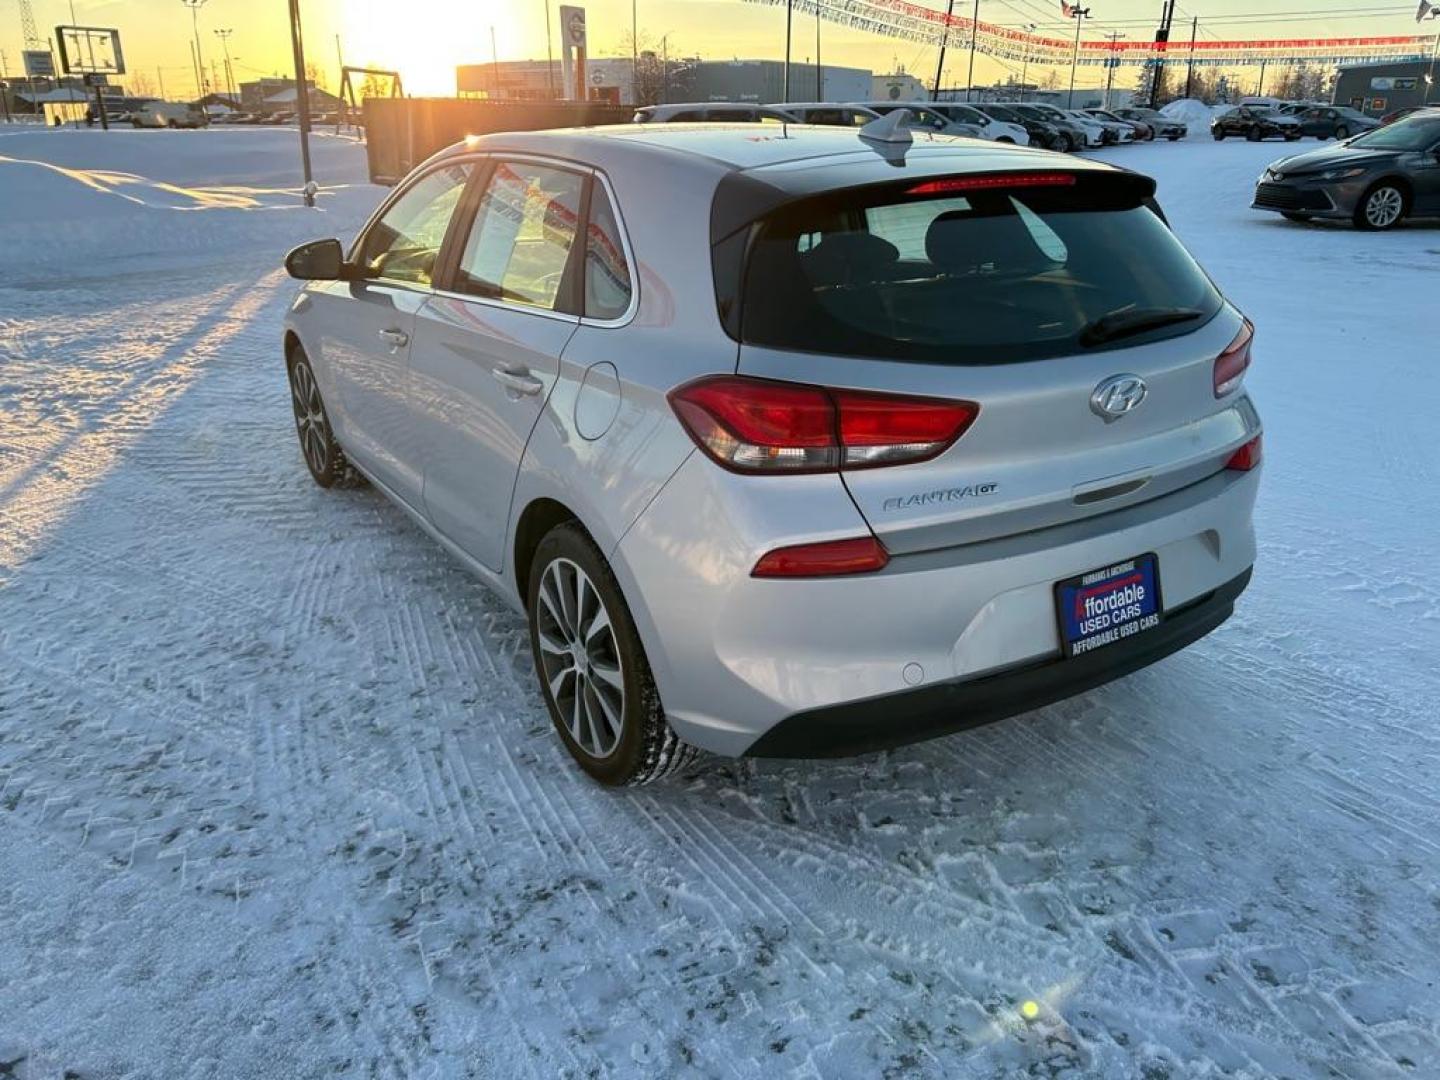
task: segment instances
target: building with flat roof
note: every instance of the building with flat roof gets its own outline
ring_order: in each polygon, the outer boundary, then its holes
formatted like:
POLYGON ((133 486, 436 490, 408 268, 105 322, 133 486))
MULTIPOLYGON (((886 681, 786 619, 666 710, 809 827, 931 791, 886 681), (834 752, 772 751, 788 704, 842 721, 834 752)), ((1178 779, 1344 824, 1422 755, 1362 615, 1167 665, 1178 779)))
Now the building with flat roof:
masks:
POLYGON ((1440 104, 1440 88, 1431 81, 1433 64, 1430 60, 1418 61, 1392 61, 1351 65, 1340 68, 1336 77, 1332 99, 1333 104, 1350 106, 1371 115, 1378 116, 1398 108, 1428 104, 1440 104))
MULTIPOLYGON (((641 54, 638 84, 631 58, 589 58, 586 62, 586 99, 621 105, 638 105, 692 101, 735 101, 775 104, 786 99, 783 61, 768 60, 701 61, 693 58, 662 58, 650 52, 641 54)), ((542 59, 461 65, 455 70, 458 96, 540 101, 561 96, 562 76, 558 59, 553 65, 542 59)), ((834 100, 839 102, 871 99, 871 71, 834 65, 817 65, 791 62, 789 96, 790 101, 834 100)))

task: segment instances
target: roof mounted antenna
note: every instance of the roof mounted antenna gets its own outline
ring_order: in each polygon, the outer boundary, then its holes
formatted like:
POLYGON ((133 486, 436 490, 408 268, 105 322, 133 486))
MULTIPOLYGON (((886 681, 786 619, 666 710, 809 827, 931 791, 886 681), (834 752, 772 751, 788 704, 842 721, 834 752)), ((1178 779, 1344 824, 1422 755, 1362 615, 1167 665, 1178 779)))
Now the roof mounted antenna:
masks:
POLYGON ((890 144, 910 144, 914 141, 909 125, 915 115, 910 109, 898 108, 862 126, 858 132, 860 137, 869 141, 890 144))

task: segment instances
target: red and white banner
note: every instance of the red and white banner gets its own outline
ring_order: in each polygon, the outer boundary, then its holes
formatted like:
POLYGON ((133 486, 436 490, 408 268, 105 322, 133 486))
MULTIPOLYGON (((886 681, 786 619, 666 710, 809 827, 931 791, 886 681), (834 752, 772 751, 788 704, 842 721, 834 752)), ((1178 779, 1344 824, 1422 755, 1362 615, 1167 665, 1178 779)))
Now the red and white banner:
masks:
MULTIPOLYGON (((1435 39, 1433 35, 1204 41, 1159 43, 1139 40, 1081 40, 1077 62, 1082 66, 1145 65, 1159 57, 1201 65, 1232 66, 1297 63, 1337 64, 1363 60, 1427 60, 1435 39)), ((795 11, 871 33, 930 44, 969 45, 973 25, 977 51, 1002 59, 1032 63, 1070 64, 1075 45, 1072 40, 1033 34, 959 16, 947 17, 944 12, 903 0, 792 0, 795 11)), ((752 3, 780 5, 788 0, 747 0, 752 3)))

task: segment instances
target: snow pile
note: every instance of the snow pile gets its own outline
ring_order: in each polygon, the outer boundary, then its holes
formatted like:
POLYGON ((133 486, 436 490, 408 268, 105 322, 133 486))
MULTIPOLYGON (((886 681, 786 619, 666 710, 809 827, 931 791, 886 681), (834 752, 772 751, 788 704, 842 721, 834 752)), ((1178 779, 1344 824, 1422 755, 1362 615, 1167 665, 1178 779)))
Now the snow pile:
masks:
POLYGON ((1170 102, 1158 110, 1166 117, 1187 124, 1187 138, 1210 137, 1210 125, 1214 112, 1210 106, 1199 100, 1186 98, 1170 102))
MULTIPOLYGON (((0 273, 12 280, 76 265, 111 267, 119 274, 136 255, 167 254, 189 257, 213 251, 272 247, 327 230, 304 217, 297 139, 293 132, 255 130, 242 132, 85 131, 43 130, 6 134, 0 141, 0 183, 6 195, 0 202, 0 273)), ((317 135, 313 141, 319 209, 376 203, 379 191, 364 182, 364 150, 351 140, 317 135)))

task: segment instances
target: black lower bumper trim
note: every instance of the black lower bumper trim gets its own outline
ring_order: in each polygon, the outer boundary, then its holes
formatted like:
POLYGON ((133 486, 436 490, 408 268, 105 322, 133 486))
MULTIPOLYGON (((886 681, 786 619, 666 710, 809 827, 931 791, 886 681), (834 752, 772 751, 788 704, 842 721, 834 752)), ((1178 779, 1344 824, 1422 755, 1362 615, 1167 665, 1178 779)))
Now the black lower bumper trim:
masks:
POLYGON ((891 748, 987 724, 1070 697, 1147 666, 1198 640, 1223 623, 1233 612, 1234 602, 1250 582, 1251 568, 1207 594, 1169 612, 1160 626, 1133 639, 1069 659, 1056 658, 978 679, 956 680, 794 714, 778 723, 751 746, 746 756, 790 758, 838 757, 891 748))

